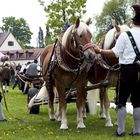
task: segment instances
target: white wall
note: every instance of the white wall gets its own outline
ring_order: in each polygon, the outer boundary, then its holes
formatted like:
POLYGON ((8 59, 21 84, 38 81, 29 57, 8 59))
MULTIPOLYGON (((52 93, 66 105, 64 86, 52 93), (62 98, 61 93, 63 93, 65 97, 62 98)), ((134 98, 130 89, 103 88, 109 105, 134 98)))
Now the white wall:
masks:
POLYGON ((14 36, 10 33, 9 35, 4 42, 0 48, 0 51, 4 51, 15 50, 21 50, 22 48, 21 47, 16 40, 14 36), (14 42, 14 46, 8 46, 8 41, 13 41, 14 42))

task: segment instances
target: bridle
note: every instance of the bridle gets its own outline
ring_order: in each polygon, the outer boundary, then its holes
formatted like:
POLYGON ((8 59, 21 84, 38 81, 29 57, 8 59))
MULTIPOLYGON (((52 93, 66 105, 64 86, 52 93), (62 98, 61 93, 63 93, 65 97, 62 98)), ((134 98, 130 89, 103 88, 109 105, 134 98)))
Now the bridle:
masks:
POLYGON ((71 34, 69 37, 70 37, 70 44, 73 48, 73 51, 75 48, 75 52, 76 50, 78 55, 77 57, 72 53, 68 51, 70 50, 66 49, 63 49, 67 47, 63 46, 62 49, 63 47, 62 51, 61 56, 63 63, 68 70, 69 71, 76 73, 78 72, 76 71, 80 71, 86 66, 87 62, 85 62, 85 57, 84 52, 88 49, 92 47, 92 43, 91 42, 84 45, 80 44, 78 41, 78 36, 80 39, 80 37, 77 33, 77 28, 73 28, 75 29, 72 29, 71 34), (70 67, 70 65, 66 58, 65 59, 66 55, 70 60, 71 58, 71 61, 75 62, 74 66, 74 68, 72 64, 70 67))
POLYGON ((73 29, 72 31, 71 44, 73 41, 74 45, 74 48, 79 48, 80 50, 80 51, 84 52, 88 49, 93 47, 93 44, 90 42, 84 45, 84 46, 78 43, 76 37, 77 39, 76 35, 77 36, 81 37, 75 33, 77 33, 77 29, 73 29))

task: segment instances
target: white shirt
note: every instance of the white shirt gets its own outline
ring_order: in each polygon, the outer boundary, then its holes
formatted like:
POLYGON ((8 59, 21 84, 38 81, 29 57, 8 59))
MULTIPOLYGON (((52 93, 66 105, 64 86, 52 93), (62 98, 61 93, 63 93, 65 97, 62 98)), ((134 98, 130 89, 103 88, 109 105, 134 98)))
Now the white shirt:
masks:
MULTIPOLYGON (((134 61, 136 57, 136 55, 134 51, 133 47, 129 38, 127 34, 125 33, 127 32, 123 32, 119 37, 115 45, 116 46, 112 48, 112 51, 115 53, 116 57, 119 57, 119 63, 122 64, 132 64, 134 61)), ((130 31, 132 34, 137 46, 140 52, 140 27, 132 27, 134 28, 130 29, 130 31)))
POLYGON ((26 65, 24 63, 21 67, 20 71, 18 72, 23 73, 24 69, 26 69, 26 65))

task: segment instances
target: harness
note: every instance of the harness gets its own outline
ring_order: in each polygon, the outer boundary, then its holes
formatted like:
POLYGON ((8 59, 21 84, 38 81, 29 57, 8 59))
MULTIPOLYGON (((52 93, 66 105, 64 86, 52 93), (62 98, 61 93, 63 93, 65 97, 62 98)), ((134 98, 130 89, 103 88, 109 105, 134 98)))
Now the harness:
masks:
POLYGON ((63 49, 62 51, 62 45, 59 39, 58 40, 60 45, 56 47, 55 51, 56 59, 58 63, 59 66, 64 70, 70 72, 77 73, 79 70, 79 73, 84 69, 86 65, 87 65, 85 59, 84 61, 84 56, 81 56, 81 58, 77 58, 71 54, 66 50, 63 49), (65 58, 64 54, 67 55, 72 62, 76 62, 74 63, 75 64, 69 65, 66 59, 65 58))

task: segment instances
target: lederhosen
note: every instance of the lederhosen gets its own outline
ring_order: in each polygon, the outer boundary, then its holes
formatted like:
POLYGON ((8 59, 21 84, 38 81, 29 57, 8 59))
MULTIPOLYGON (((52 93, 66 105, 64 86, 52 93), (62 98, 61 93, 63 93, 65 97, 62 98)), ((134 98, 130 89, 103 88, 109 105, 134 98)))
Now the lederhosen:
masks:
POLYGON ((118 106, 125 106, 128 98, 130 96, 131 101, 134 108, 139 107, 140 107, 140 81, 138 79, 138 69, 136 64, 129 64, 125 65, 121 65, 120 72, 119 80, 118 85, 117 102, 118 106))

